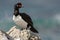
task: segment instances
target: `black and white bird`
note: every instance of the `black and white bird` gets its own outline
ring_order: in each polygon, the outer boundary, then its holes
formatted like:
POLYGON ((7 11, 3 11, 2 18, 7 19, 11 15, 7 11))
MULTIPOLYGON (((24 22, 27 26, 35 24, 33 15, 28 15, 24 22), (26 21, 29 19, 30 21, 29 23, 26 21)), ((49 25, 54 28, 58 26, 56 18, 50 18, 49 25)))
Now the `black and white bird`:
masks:
POLYGON ((39 33, 38 32, 33 26, 33 23, 31 18, 30 17, 30 16, 25 13, 21 13, 19 12, 19 8, 23 7, 22 6, 22 4, 21 3, 17 3, 14 7, 14 9, 13 20, 17 25, 22 27, 23 28, 27 28, 25 29, 30 28, 31 31, 35 33, 39 33))

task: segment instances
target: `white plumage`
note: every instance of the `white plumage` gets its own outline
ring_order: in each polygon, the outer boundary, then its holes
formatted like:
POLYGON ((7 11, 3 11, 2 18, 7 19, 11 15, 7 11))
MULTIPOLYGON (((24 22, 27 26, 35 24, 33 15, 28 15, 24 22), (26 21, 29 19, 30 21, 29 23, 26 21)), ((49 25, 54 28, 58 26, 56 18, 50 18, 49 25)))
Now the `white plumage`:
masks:
POLYGON ((24 21, 20 15, 17 16, 13 15, 13 19, 14 21, 17 25, 22 27, 23 28, 27 28, 27 25, 28 23, 24 21))

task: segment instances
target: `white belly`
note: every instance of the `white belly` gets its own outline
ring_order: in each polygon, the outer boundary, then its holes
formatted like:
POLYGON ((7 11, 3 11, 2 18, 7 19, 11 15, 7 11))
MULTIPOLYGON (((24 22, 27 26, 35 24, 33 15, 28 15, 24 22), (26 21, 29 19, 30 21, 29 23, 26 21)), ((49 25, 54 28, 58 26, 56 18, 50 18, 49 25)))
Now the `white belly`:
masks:
POLYGON ((27 22, 26 22, 21 18, 22 17, 18 15, 17 17, 13 16, 13 20, 17 25, 23 27, 21 28, 26 28, 27 26, 27 22))

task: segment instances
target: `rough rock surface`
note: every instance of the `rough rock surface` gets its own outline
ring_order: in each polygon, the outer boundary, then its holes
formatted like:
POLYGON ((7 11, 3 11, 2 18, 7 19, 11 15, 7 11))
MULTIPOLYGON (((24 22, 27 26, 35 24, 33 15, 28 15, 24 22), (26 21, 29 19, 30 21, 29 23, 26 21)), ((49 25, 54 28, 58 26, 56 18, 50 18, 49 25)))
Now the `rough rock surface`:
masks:
POLYGON ((13 38, 11 37, 5 32, 1 30, 0 31, 0 40, 13 40, 13 38))
POLYGON ((34 33, 30 32, 30 30, 22 29, 24 30, 17 29, 15 25, 14 27, 13 27, 7 32, 6 33, 2 31, 0 31, 0 40, 41 40, 39 36, 40 35, 38 35, 34 33))

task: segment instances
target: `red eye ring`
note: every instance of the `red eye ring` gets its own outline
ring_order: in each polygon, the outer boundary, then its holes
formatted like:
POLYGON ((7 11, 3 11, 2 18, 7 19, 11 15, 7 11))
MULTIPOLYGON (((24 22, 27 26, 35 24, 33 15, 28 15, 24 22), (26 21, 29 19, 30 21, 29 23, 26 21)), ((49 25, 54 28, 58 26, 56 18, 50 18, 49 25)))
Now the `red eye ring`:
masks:
POLYGON ((17 7, 20 8, 22 7, 22 4, 21 3, 17 3, 17 7))

